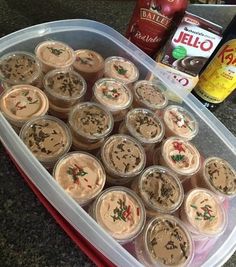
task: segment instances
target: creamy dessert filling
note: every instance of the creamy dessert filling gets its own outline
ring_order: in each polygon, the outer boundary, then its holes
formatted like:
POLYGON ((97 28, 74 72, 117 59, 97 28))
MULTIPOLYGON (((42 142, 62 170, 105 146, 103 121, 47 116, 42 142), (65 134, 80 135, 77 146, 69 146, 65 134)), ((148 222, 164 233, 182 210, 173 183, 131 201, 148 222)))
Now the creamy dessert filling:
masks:
POLYGON ((140 142, 147 143, 154 143, 159 141, 163 138, 164 134, 164 128, 162 123, 156 115, 152 112, 146 109, 137 109, 139 108, 129 111, 126 117, 125 123, 127 128, 132 135, 137 138, 140 142))
POLYGON ((70 147, 71 143, 71 136, 69 131, 64 123, 58 119, 50 116, 43 116, 45 117, 40 117, 32 120, 25 124, 22 129, 20 135, 21 138, 34 155, 41 161, 49 161, 54 159, 60 156, 68 151, 70 147))
POLYGON ((1 96, 0 105, 1 109, 8 119, 15 121, 21 121, 23 122, 35 116, 43 115, 47 112, 49 104, 48 105, 48 100, 45 94, 41 90, 36 87, 29 85, 16 85, 11 88, 11 90, 7 91, 1 96))
POLYGON ((99 70, 104 68, 104 60, 101 55, 96 52, 92 50, 84 49, 79 50, 75 51, 76 55, 76 59, 73 65, 75 69, 79 71, 91 73, 94 72, 99 71, 99 70))
POLYGON ((158 109, 163 108, 167 105, 168 101, 168 100, 164 94, 159 88, 158 85, 152 82, 143 80, 144 81, 139 81, 135 84, 134 89, 134 94, 136 101, 140 102, 140 104, 145 106, 146 107, 152 109, 158 109))
POLYGON ((126 83, 131 83, 137 80, 139 76, 139 72, 136 66, 130 61, 124 58, 120 57, 110 57, 105 60, 105 77, 114 78, 126 83))
POLYGON ((169 137, 164 143, 162 147, 161 153, 163 158, 168 166, 174 171, 181 175, 192 175, 198 171, 200 167, 200 155, 198 151, 195 147, 194 145, 184 139, 183 139, 176 137, 169 137))
POLYGON ((55 41, 46 41, 41 43, 35 48, 35 53, 39 60, 40 60, 45 64, 53 68, 60 68, 67 67, 73 64, 75 59, 75 54, 72 48, 68 46, 68 45, 61 42, 55 41))
POLYGON ((12 53, 6 54, 0 58, 0 78, 5 81, 11 84, 29 84, 31 83, 39 77, 41 73, 41 66, 40 62, 36 59, 34 55, 27 52, 14 52, 12 53))
POLYGON ((105 79, 101 79, 95 83, 94 88, 94 95, 97 101, 108 108, 108 109, 112 111, 116 111, 128 108, 132 103, 132 95, 130 91, 125 85, 120 82, 113 79, 109 79, 103 78, 105 79))
POLYGON ((106 175, 104 170, 102 166, 98 160, 93 156, 89 154, 80 152, 73 152, 68 154, 60 160, 57 163, 52 174, 57 181, 65 190, 68 194, 72 197, 80 204, 85 204, 89 201, 93 199, 102 189, 105 183, 106 175))
POLYGON ((101 154, 103 162, 108 170, 114 174, 120 176, 134 176, 141 172, 145 165, 146 161, 145 153, 143 148, 139 143, 129 136, 123 135, 114 135, 107 139, 102 148, 101 154))
POLYGON ((140 232, 144 224, 145 216, 144 212, 143 207, 137 197, 132 191, 122 187, 114 187, 104 192, 97 201, 95 208, 96 220, 99 224, 115 238, 120 242, 132 239, 140 232))
POLYGON ((156 264, 158 263, 163 264, 167 266, 185 266, 186 262, 190 260, 191 255, 192 245, 190 238, 188 234, 184 228, 174 217, 170 216, 169 217, 165 216, 161 217, 162 216, 154 218, 151 223, 148 227, 145 238, 146 238, 147 248, 149 254, 152 262, 156 264))
POLYGON ((176 176, 168 170, 162 167, 158 166, 152 166, 147 168, 144 172, 140 177, 138 184, 138 188, 139 194, 143 200, 146 206, 157 211, 166 213, 173 212, 180 206, 183 200, 184 192, 181 184, 178 180, 177 176, 176 176))
POLYGON ((47 92, 54 96, 65 99, 78 98, 82 96, 85 92, 85 82, 83 78, 80 75, 73 71, 67 70, 53 70, 46 75, 44 81, 44 86, 47 92))
POLYGON ((173 105, 169 106, 165 109, 163 118, 166 126, 171 132, 169 135, 175 135, 187 138, 187 139, 191 139, 197 134, 198 130, 198 124, 196 120, 188 111, 183 108, 179 106, 178 106, 173 105))
POLYGON ((211 157, 206 160, 204 166, 204 172, 203 174, 206 180, 215 189, 219 192, 225 195, 235 195, 236 193, 236 173, 232 166, 226 161, 220 158, 215 157, 211 157))
POLYGON ((212 236, 216 235, 222 232, 224 228, 225 224, 225 215, 222 208, 215 195, 208 190, 200 189, 194 189, 186 196, 184 208, 185 210, 185 215, 187 218, 188 222, 192 225, 193 229, 199 233, 212 236))
POLYGON ((78 104, 71 112, 69 116, 69 123, 74 131, 79 134, 88 139, 100 139, 104 137, 109 134, 113 127, 113 122, 112 115, 101 106, 97 104, 88 102, 83 102, 85 103, 78 104))

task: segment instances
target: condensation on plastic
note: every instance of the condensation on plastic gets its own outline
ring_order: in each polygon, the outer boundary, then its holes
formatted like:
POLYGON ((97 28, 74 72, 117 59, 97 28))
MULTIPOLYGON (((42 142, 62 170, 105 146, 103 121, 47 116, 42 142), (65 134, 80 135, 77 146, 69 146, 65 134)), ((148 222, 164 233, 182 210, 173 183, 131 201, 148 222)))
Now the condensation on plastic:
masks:
MULTIPOLYGON (((13 51, 20 50, 32 52, 38 43, 45 40, 55 40, 62 41, 69 44, 73 49, 94 49, 105 57, 112 56, 122 56, 127 58, 134 62, 140 71, 140 79, 145 79, 148 72, 152 71, 163 83, 169 90, 173 90, 177 95, 183 99, 183 106, 193 112, 199 122, 199 134, 193 140, 204 157, 213 155, 225 158, 230 164, 236 168, 236 139, 220 121, 212 114, 196 99, 179 88, 174 80, 165 79, 160 70, 155 67, 155 62, 139 49, 131 43, 120 34, 111 28, 103 24, 97 22, 86 20, 66 20, 42 24, 30 27, 11 34, 0 39, 0 55, 13 51)), ((2 142, 14 158, 20 167, 48 200, 68 221, 75 229, 79 231, 82 235, 117 266, 142 266, 133 256, 112 238, 71 198, 64 191, 31 153, 19 138, 0 112, 0 138, 2 142)), ((236 197, 230 201, 228 213, 229 217, 229 223, 225 232, 214 245, 214 248, 207 249, 201 254, 197 254, 191 264, 192 267, 203 266, 220 266, 232 255, 236 248, 236 227, 235 223, 236 205, 236 197)))

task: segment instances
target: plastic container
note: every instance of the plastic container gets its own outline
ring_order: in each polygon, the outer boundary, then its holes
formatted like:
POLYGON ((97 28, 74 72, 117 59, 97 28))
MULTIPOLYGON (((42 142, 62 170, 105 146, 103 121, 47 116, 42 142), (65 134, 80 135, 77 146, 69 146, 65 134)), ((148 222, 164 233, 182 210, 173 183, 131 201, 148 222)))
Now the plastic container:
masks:
POLYGON ((83 77, 79 74, 72 70, 68 69, 57 69, 49 72, 45 75, 44 80, 44 90, 50 102, 52 102, 54 106, 60 107, 65 109, 70 107, 83 100, 83 97, 86 92, 87 86, 85 81, 83 77))
POLYGON ((185 223, 189 230, 189 231, 193 233, 193 238, 196 240, 207 238, 212 238, 221 235, 224 231, 227 225, 227 218, 225 210, 216 195, 212 192, 206 189, 200 188, 195 188, 188 192, 184 199, 183 204, 180 209, 180 217, 185 223))
POLYGON ((68 45, 62 42, 51 40, 47 40, 42 42, 41 42, 36 46, 35 51, 36 57, 41 61, 42 65, 42 69, 43 73, 47 73, 49 71, 53 69, 63 68, 67 68, 71 67, 75 60, 75 53, 73 49, 68 45))
POLYGON ((113 128, 113 118, 110 112, 104 107, 96 103, 90 102, 83 102, 76 105, 70 112, 68 122, 74 137, 80 142, 84 142, 85 144, 96 143, 104 139, 108 135, 109 135, 113 128))
POLYGON ((25 122, 34 117, 44 116, 48 112, 49 104, 48 99, 44 92, 43 92, 38 88, 31 85, 25 84, 21 85, 17 85, 13 86, 10 90, 5 91, 1 96, 0 101, 0 108, 4 115, 11 124, 16 127, 19 128, 23 126, 25 122))
POLYGON ((196 136, 198 132, 198 123, 193 115, 188 111, 182 107, 177 105, 168 105, 163 112, 163 119, 165 126, 165 137, 176 136, 182 137, 188 140, 190 140, 196 136))
MULTIPOLYGON (((236 153, 236 139, 215 116, 202 106, 192 95, 188 95, 178 86, 174 80, 167 79, 162 75, 160 75, 160 71, 155 62, 121 35, 106 25, 96 22, 85 20, 70 20, 66 21, 60 21, 42 24, 25 29, 1 38, 0 47, 1 55, 10 52, 18 50, 25 50, 33 52, 36 45, 41 42, 50 39, 59 40, 68 44, 76 50, 82 47, 98 51, 104 58, 120 54, 133 61, 140 71, 140 79, 144 79, 150 71, 163 82, 163 85, 176 94, 183 100, 183 107, 193 113, 199 123, 199 133, 193 140, 194 143, 205 158, 214 155, 225 159, 236 169, 236 163, 235 159, 236 153)), ((0 114, 0 139, 11 155, 19 167, 29 178, 45 197, 68 222, 91 244, 114 264, 118 266, 132 267, 135 266, 139 267, 143 266, 137 259, 132 249, 128 251, 117 242, 86 213, 61 187, 24 144, 1 113, 0 114)), ((227 213, 229 218, 227 226, 224 232, 213 246, 208 242, 204 250, 194 257, 190 267, 217 267, 223 265, 236 249, 236 227, 235 223, 236 205, 236 198, 229 199, 229 205, 227 213)))
POLYGON ((103 77, 104 71, 104 60, 102 56, 98 53, 94 51, 86 49, 82 49, 75 51, 76 57, 76 59, 73 65, 74 69, 83 76, 86 81, 91 84, 95 82, 97 80, 103 77))
POLYGON ((134 107, 142 107, 147 108, 153 111, 155 111, 159 114, 161 114, 162 110, 166 107, 168 103, 168 99, 162 89, 163 85, 161 83, 144 80, 140 80, 135 83, 133 87, 133 91, 134 99, 133 103, 134 107))
POLYGON ((175 212, 179 208, 183 201, 184 193, 182 185, 177 176, 170 170, 166 168, 161 166, 155 165, 147 168, 143 171, 138 180, 136 180, 132 183, 131 187, 141 198, 145 204, 147 216, 155 216, 161 214, 166 213, 170 214, 175 212))
POLYGON ((139 235, 143 228, 146 220, 145 208, 140 198, 131 190, 125 187, 119 186, 114 186, 103 191, 97 198, 94 202, 90 209, 90 213, 92 217, 96 220, 96 222, 114 237, 119 243, 124 244, 129 242, 139 235))
POLYGON ((161 142, 163 137, 165 133, 165 129, 163 124, 161 120, 151 111, 147 109, 140 108, 136 108, 131 110, 127 113, 125 120, 125 125, 128 130, 129 133, 145 146, 146 145, 155 144, 161 142))
POLYGON ((146 266, 154 267, 161 266, 161 267, 168 266, 178 267, 191 266, 194 253, 194 245, 191 237, 188 231, 183 223, 177 218, 173 216, 169 215, 161 215, 151 219, 147 224, 144 230, 140 236, 135 240, 135 247, 136 253, 141 262, 146 266))
POLYGON ((236 196, 236 171, 228 162, 221 158, 217 157, 208 157, 203 163, 199 173, 191 178, 191 184, 199 187, 203 187, 208 189, 212 191, 219 197, 222 202, 225 198, 231 198, 236 196))
POLYGON ((125 84, 130 85, 136 81, 139 77, 139 71, 137 67, 136 67, 134 63, 127 59, 122 57, 112 56, 105 59, 105 65, 104 76, 108 78, 113 78, 125 84))
POLYGON ((102 165, 97 158, 90 154, 83 152, 71 152, 60 158, 55 165, 53 171, 53 176, 57 182, 61 185, 68 194, 78 202, 81 206, 85 206, 95 198, 102 190, 105 184, 106 178, 105 170, 102 165))
POLYGON ((26 122, 21 129, 19 136, 30 150, 37 158, 46 168, 51 169, 59 158, 68 152, 71 146, 71 134, 67 126, 64 122, 53 116, 46 115, 40 117, 34 118, 26 122))
POLYGON ((0 79, 4 81, 6 89, 13 85, 26 84, 32 84, 40 77, 42 69, 41 63, 35 56, 35 55, 28 52, 22 51, 14 51, 16 52, 11 52, 3 55, 0 59, 0 79))
POLYGON ((161 148, 157 148, 153 155, 153 164, 158 164, 169 168, 178 175, 179 179, 183 182, 185 180, 198 172, 201 166, 201 161, 200 154, 196 147, 192 143, 188 141, 184 138, 177 137, 173 136, 175 137, 170 137, 163 141, 161 148))
POLYGON ((127 135, 115 134, 107 138, 101 149, 101 158, 107 173, 107 179, 109 183, 116 185, 122 185, 126 184, 132 180, 141 173, 145 166, 146 162, 146 156, 143 148, 139 142, 133 138, 127 135))
POLYGON ((127 86, 120 81, 112 78, 104 78, 99 80, 94 84, 93 89, 93 99, 97 102, 106 107, 112 114, 115 122, 116 121, 121 121, 127 113, 129 108, 131 105, 133 100, 133 96, 131 92, 127 86))

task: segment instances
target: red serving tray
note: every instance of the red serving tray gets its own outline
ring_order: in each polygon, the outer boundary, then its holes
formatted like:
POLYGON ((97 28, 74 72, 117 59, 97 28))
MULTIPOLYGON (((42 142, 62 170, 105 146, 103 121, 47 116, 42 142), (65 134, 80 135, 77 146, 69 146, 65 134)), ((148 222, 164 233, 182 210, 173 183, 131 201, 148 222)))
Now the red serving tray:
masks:
POLYGON ((18 165, 15 160, 10 153, 6 150, 7 153, 21 175, 24 179, 25 181, 37 197, 38 199, 52 216, 60 226, 77 246, 94 262, 96 266, 101 267, 115 267, 115 265, 107 258, 100 252, 88 241, 72 226, 71 226, 65 218, 55 209, 41 193, 18 165))

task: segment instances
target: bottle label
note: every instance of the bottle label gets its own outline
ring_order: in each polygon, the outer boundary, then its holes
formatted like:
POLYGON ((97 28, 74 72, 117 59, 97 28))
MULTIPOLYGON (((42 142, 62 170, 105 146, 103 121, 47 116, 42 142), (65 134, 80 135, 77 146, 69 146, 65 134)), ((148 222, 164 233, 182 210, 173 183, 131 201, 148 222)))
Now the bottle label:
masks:
POLYGON ((200 77, 200 80, 195 90, 196 94, 200 96, 203 99, 212 103, 221 103, 236 87, 236 39, 232 39, 224 44, 207 67, 200 77))
POLYGON ((148 54, 152 55, 159 49, 161 44, 168 36, 172 26, 173 21, 179 17, 183 13, 186 8, 187 4, 187 0, 168 0, 164 1, 154 0, 146 1, 148 0, 138 0, 136 6, 126 34, 127 38, 148 54))

